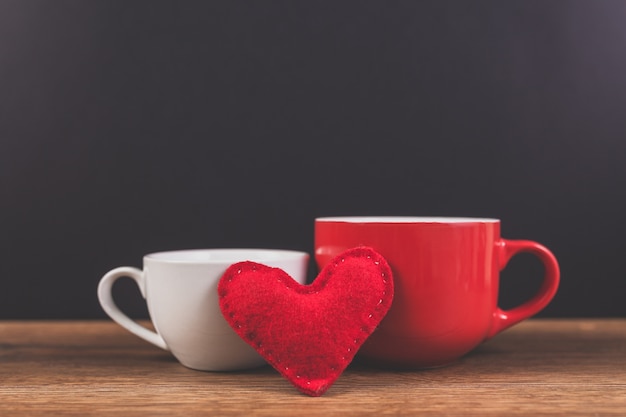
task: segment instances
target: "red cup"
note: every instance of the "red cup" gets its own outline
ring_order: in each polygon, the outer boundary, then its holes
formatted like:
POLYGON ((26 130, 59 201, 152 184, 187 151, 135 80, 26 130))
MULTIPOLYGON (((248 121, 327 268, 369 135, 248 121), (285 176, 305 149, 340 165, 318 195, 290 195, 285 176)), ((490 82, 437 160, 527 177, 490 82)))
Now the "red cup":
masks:
POLYGON ((547 248, 535 242, 526 240, 507 240, 500 237, 500 221, 496 219, 403 217, 335 217, 315 219, 315 256, 318 267, 322 268, 335 256, 347 249, 359 246, 369 246, 385 257, 391 267, 394 278, 394 299, 390 310, 377 329, 362 346, 359 352, 360 357, 380 364, 398 367, 423 368, 440 366, 453 362, 496 334, 542 310, 553 299, 559 284, 560 272, 556 258, 547 248), (545 272, 541 287, 531 299, 509 311, 498 308, 499 274, 511 257, 520 252, 529 252, 537 256, 543 264, 545 272))

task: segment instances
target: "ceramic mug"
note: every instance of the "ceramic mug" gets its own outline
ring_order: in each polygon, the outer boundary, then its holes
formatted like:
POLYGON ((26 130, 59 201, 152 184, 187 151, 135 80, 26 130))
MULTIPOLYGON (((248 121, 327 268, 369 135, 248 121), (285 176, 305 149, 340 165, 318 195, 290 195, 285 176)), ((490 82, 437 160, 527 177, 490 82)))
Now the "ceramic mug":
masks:
POLYGON ((305 284, 309 255, 305 252, 265 249, 199 249, 153 253, 143 257, 143 270, 131 267, 122 267, 111 270, 101 278, 98 289, 98 298, 103 309, 113 320, 134 334, 163 349, 171 351, 180 363, 192 369, 211 371, 226 371, 257 367, 265 364, 264 359, 235 333, 223 317, 219 305, 217 287, 219 280, 227 268, 234 263, 242 261, 252 261, 282 269, 300 283, 305 284), (147 303, 149 314, 156 332, 142 326, 122 312, 114 302, 111 291, 115 281, 127 276, 135 281, 147 303))
POLYGON ((503 330, 537 313, 549 303, 557 291, 560 275, 558 262, 549 250, 536 242, 525 240, 507 240, 500 237, 500 221, 496 219, 401 217, 337 217, 315 219, 315 257, 319 268, 323 268, 334 256, 348 248, 363 245, 372 247, 387 259, 394 276, 395 293, 392 306, 378 328, 362 346, 358 356, 370 361, 392 366, 420 368, 441 366, 454 361, 503 330), (498 307, 499 274, 511 257, 520 252, 530 252, 539 258, 545 269, 542 285, 531 299, 510 310, 504 310, 498 307))

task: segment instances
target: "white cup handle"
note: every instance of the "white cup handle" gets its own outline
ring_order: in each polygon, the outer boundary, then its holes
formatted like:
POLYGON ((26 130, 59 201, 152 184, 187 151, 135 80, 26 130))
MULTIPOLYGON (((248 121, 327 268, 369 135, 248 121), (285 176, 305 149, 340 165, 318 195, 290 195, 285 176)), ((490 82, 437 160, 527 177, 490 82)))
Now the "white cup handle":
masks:
POLYGON ((112 296, 112 288, 115 281, 120 278, 125 277, 132 278, 137 284, 142 295, 145 299, 146 295, 145 290, 145 277, 142 271, 136 268, 130 267, 119 267, 110 271, 101 278, 98 288, 98 299, 103 309, 109 316, 113 320, 132 333, 145 340, 165 350, 169 349, 163 338, 157 333, 137 323, 121 311, 115 303, 112 296))

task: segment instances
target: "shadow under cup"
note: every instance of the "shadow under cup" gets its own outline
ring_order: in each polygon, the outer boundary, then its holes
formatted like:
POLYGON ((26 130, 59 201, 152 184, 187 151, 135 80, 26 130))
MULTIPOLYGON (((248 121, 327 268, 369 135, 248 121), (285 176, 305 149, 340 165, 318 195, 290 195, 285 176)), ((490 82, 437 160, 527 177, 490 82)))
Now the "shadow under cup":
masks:
POLYGON ((551 301, 558 287, 560 273, 556 259, 548 249, 535 242, 524 240, 508 240, 500 238, 500 221, 495 219, 404 217, 335 217, 315 219, 315 256, 319 269, 323 268, 333 257, 347 249, 358 246, 369 246, 386 258, 393 272, 395 292, 391 308, 376 330, 361 347, 358 357, 374 364, 394 367, 423 368, 442 366, 456 360, 501 331, 537 313, 551 301), (521 305, 510 310, 502 310, 498 306, 499 273, 513 255, 520 252, 529 252, 537 256, 544 265, 545 273, 542 286, 532 298, 521 305))

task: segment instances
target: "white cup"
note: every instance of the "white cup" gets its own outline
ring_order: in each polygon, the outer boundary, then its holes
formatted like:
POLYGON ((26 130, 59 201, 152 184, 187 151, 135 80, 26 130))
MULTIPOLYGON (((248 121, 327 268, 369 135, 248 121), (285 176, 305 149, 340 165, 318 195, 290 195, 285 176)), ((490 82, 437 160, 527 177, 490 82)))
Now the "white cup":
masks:
POLYGON ((252 368, 265 365, 264 359, 235 333, 223 317, 219 305, 217 286, 222 275, 229 266, 240 261, 251 261, 282 269, 299 283, 305 284, 309 255, 303 252, 267 249, 198 249, 153 253, 143 257, 144 271, 131 267, 115 268, 103 276, 98 287, 98 298, 103 309, 114 321, 134 334, 163 349, 171 351, 180 363, 189 368, 208 371, 225 371, 252 368), (142 326, 122 312, 114 302, 111 291, 115 281, 123 277, 133 278, 147 303, 149 313, 156 332, 142 326))

